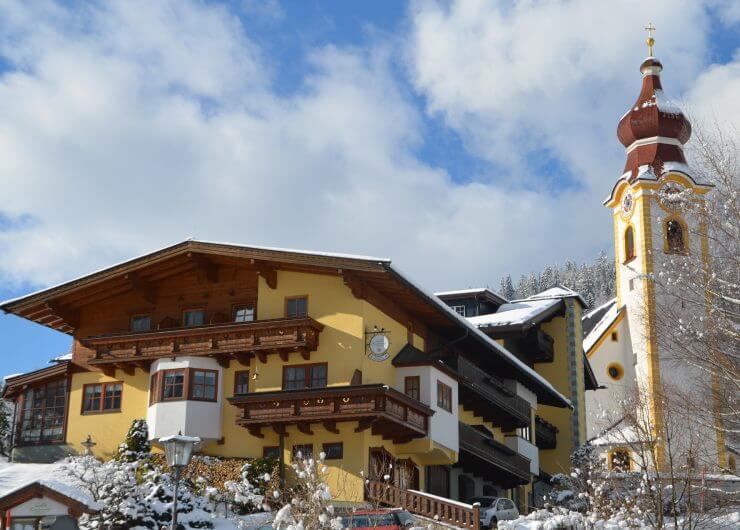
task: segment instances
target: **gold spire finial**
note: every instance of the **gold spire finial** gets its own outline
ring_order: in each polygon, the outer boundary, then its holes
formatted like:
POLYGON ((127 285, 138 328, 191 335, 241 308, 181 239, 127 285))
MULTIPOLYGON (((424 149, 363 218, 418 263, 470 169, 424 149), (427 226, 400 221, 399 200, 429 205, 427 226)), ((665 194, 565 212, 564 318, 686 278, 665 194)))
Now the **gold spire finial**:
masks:
POLYGON ((655 41, 653 37, 653 33, 656 29, 652 22, 649 22, 647 26, 644 28, 648 33, 648 37, 646 40, 648 47, 649 56, 653 58, 653 48, 655 41))

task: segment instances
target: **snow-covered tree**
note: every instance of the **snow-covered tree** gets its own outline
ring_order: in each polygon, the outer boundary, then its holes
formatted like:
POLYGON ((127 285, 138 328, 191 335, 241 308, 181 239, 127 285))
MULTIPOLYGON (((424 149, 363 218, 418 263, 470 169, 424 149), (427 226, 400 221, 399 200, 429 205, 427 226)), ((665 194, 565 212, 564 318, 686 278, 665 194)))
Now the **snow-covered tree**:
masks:
MULTIPOLYGON (((155 471, 147 474, 143 483, 139 486, 140 490, 140 498, 144 500, 143 505, 138 502, 130 502, 130 508, 138 515, 141 510, 140 522, 137 526, 145 526, 151 530, 171 526, 174 495, 174 482, 170 474, 155 471)), ((178 525, 176 530, 213 528, 210 506, 206 498, 194 494, 195 485, 188 480, 183 480, 179 483, 177 498, 178 525)))
POLYGON ((148 460, 150 456, 151 446, 148 435, 148 426, 145 420, 138 419, 133 421, 131 426, 128 431, 124 442, 119 446, 116 459, 126 462, 138 462, 148 460))
MULTIPOLYGON (((319 530, 324 529, 341 530, 343 526, 340 518, 334 514, 334 509, 331 503, 331 494, 325 479, 327 469, 324 464, 325 454, 321 453, 318 460, 311 458, 303 458, 299 452, 292 465, 294 485, 284 493, 285 503, 277 512, 272 526, 277 530, 319 530)), ((274 497, 280 497, 280 492, 273 492, 274 497)))
POLYGON ((512 279, 510 275, 506 275, 505 277, 501 279, 500 289, 500 293, 505 299, 509 300, 514 299, 515 295, 515 288, 514 290, 512 279))
POLYGON ((5 400, 0 399, 0 456, 9 456, 10 448, 11 431, 12 427, 11 425, 12 421, 11 419, 12 415, 12 404, 5 400))
POLYGON ((245 464, 240 473, 240 480, 224 482, 224 500, 230 504, 233 510, 240 514, 256 512, 264 509, 268 509, 273 500, 265 497, 270 486, 275 486, 278 478, 278 461, 273 457, 255 459, 245 464))

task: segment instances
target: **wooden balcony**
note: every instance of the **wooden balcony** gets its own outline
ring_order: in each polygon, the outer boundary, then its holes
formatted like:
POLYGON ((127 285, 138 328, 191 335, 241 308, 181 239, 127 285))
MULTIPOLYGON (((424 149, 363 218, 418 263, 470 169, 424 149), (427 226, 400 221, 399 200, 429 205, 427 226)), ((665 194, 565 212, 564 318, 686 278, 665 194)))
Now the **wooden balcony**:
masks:
POLYGON ((319 335, 324 326, 310 317, 302 317, 242 322, 236 322, 190 327, 180 327, 163 330, 89 337, 80 341, 83 345, 95 351, 95 356, 88 363, 103 367, 130 370, 137 365, 147 370, 150 363, 157 358, 179 356, 213 356, 225 367, 233 357, 246 362, 252 355, 266 363, 268 354, 275 353, 287 362, 289 352, 300 352, 305 359, 310 359, 310 353, 318 348, 319 335))
POLYGON ((510 487, 526 484, 530 481, 530 460, 497 441, 491 436, 474 427, 460 422, 459 427, 460 459, 458 463, 466 473, 470 473, 481 477, 501 486, 510 487))
POLYGON ((506 430, 528 426, 530 422, 530 412, 531 408, 528 402, 517 395, 503 384, 503 382, 460 356, 457 360, 457 371, 459 375, 459 383, 460 402, 464 408, 506 430))
POLYGON ((412 513, 453 525, 460 528, 479 530, 480 526, 480 504, 470 505, 448 499, 442 498, 413 490, 405 490, 388 483, 370 480, 366 486, 366 500, 373 503, 393 507, 400 507, 412 513))
POLYGON ((296 425, 301 432, 312 435, 311 424, 322 424, 327 430, 339 434, 338 422, 358 422, 353 432, 360 432, 370 428, 374 434, 398 443, 404 443, 413 439, 428 436, 428 418, 434 413, 432 409, 396 390, 381 384, 370 384, 297 390, 258 392, 237 395, 228 399, 232 404, 242 409, 242 414, 237 420, 237 424, 246 427, 253 436, 263 437, 262 428, 271 428, 280 434, 286 435, 286 425, 296 425))
POLYGON ((558 431, 557 427, 537 416, 535 417, 535 434, 536 446, 541 449, 555 449, 557 445, 557 435, 558 431))

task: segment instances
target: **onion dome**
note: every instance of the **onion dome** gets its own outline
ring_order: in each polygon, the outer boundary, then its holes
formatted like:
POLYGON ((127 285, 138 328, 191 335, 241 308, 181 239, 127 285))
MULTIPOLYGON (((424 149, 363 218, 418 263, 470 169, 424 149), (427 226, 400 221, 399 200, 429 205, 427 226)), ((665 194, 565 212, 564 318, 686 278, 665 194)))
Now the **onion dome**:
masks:
POLYGON ((652 37, 647 40, 651 55, 639 66, 643 77, 642 88, 636 102, 620 120, 617 131, 619 140, 627 150, 627 160, 624 171, 631 172, 633 177, 637 175, 641 166, 651 166, 656 176, 660 176, 664 162, 686 163, 682 147, 691 137, 691 125, 680 109, 666 98, 663 92, 660 76, 663 67, 659 60, 652 56, 652 46, 654 42, 652 37))

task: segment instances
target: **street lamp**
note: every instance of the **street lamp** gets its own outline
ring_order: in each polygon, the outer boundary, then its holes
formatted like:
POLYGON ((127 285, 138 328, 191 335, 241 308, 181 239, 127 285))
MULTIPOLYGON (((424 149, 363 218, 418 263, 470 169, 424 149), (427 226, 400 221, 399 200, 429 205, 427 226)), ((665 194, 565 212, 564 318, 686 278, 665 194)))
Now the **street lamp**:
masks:
POLYGON ((180 431, 178 435, 162 438, 158 441, 164 446, 168 466, 173 469, 174 479, 174 494, 172 512, 172 530, 177 530, 177 508, 178 488, 182 469, 186 467, 191 459, 194 448, 202 440, 198 437, 183 436, 180 431))

